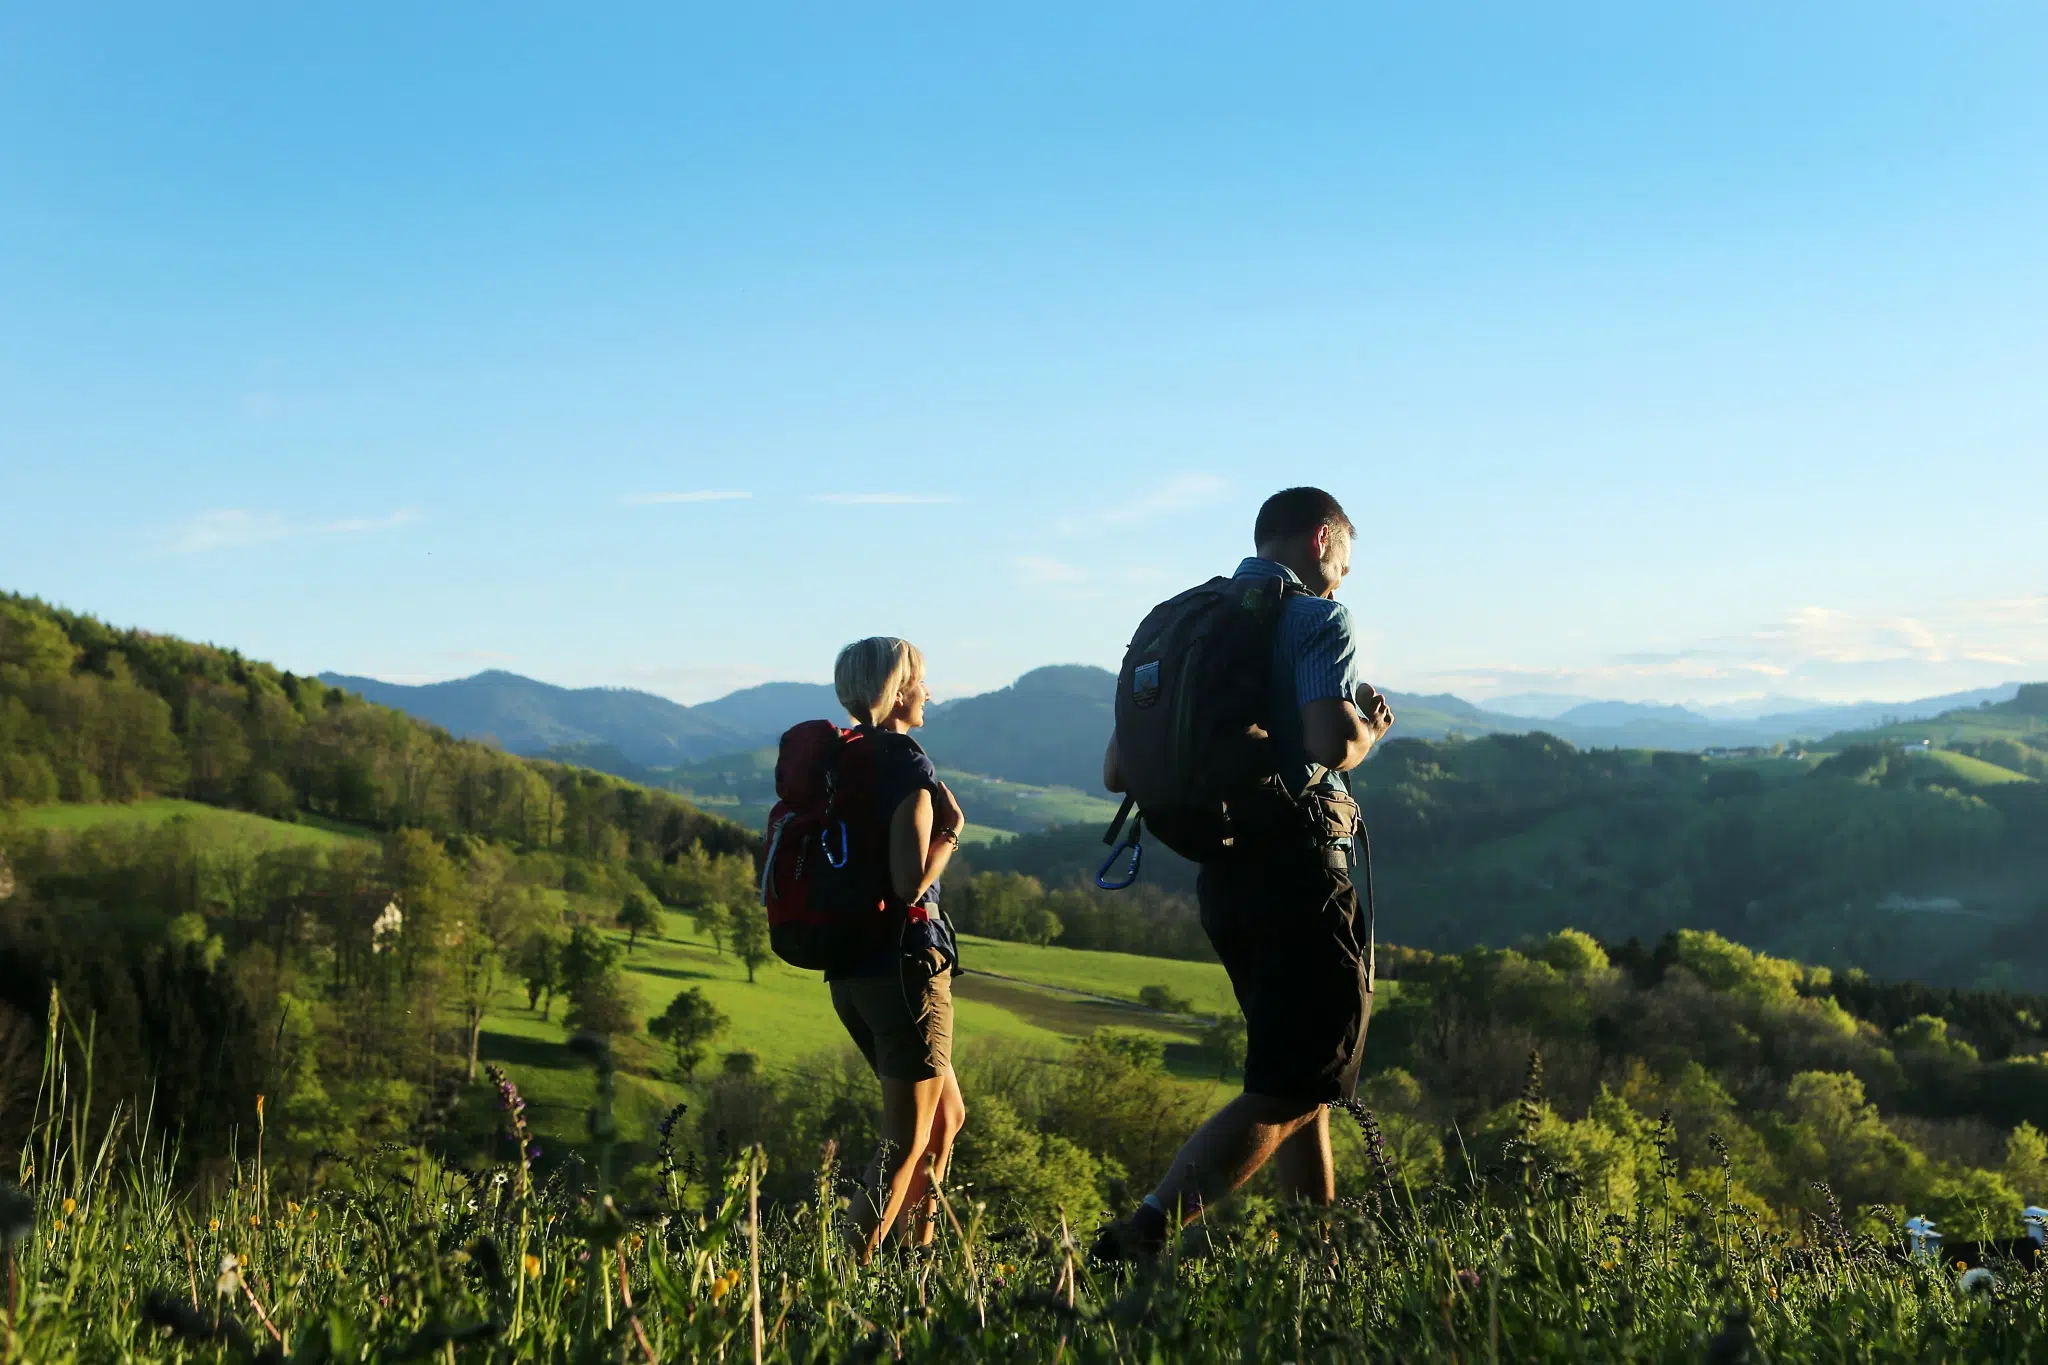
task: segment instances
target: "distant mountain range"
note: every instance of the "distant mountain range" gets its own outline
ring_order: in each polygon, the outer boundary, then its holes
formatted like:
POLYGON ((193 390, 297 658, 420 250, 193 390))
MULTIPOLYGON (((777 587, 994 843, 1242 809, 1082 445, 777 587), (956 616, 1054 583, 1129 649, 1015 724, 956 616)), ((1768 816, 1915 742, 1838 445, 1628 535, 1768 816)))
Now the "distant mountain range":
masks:
POLYGON ((832 687, 805 683, 771 683, 749 688, 698 706, 686 706, 647 692, 622 688, 562 688, 501 670, 490 670, 468 678, 423 685, 405 685, 334 673, 321 674, 321 680, 442 727, 461 738, 492 738, 509 752, 529 755, 609 748, 629 764, 648 769, 665 768, 774 742, 784 729, 802 719, 839 713, 832 687))
POLYGON ((1790 698, 1765 699, 1779 704, 1758 709, 1756 702, 1704 707, 1610 701, 1558 694, 1531 693, 1493 699, 1487 706, 1512 722, 1507 728, 1528 728, 1530 722, 1581 745, 1690 749, 1767 745, 1799 739, 1814 740, 1841 732, 1927 718, 1968 707, 2006 702, 2016 695, 2019 683, 1906 701, 1829 704, 1790 698))
MULTIPOLYGON (((455 681, 413 686, 328 672, 321 679, 468 737, 491 737, 512 753, 551 755, 638 777, 772 744, 792 723, 840 713, 832 687, 789 682, 757 685, 693 707, 623 687, 566 689, 495 669, 455 681)), ((1905 702, 1815 706, 1747 718, 1718 716, 1680 706, 1529 693, 1480 707, 1454 696, 1389 693, 1400 737, 1425 738, 1544 730, 1581 747, 1697 750, 1806 740, 2011 699, 2019 685, 2005 686, 1905 702), (1549 711, 1547 716, 1510 713, 1509 704, 1549 711)), ((1088 665, 1057 665, 1030 671, 1006 688, 933 706, 920 738, 942 768, 1015 782, 1099 791, 1100 757, 1113 723, 1114 674, 1088 665)))

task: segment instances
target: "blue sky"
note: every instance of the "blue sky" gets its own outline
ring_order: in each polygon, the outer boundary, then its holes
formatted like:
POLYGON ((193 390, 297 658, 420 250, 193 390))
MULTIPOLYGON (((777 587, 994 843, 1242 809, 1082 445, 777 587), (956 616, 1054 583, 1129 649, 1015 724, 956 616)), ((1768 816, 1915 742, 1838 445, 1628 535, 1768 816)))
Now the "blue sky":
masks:
POLYGON ((1262 496, 1297 481, 1335 490, 1364 527, 1347 599, 1366 627, 1369 677, 1405 689, 1677 699, 1903 697, 2048 673, 2048 11, 2013 5, 705 6, 11 6, 0 28, 0 583, 123 622, 231 644, 284 665, 423 681, 500 665, 564 684, 631 684, 693 701, 768 678, 824 678, 843 639, 888 631, 924 644, 942 695, 993 687, 1042 662, 1113 662, 1148 604, 1236 561, 1262 496))

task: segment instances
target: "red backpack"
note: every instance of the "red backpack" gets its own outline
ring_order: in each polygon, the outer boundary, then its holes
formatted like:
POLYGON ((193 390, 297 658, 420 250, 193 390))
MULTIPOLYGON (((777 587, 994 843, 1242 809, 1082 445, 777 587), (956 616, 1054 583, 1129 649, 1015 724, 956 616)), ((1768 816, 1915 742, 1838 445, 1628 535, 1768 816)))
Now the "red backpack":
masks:
POLYGON ((771 947, 781 959, 801 969, 821 970, 839 966, 880 945, 889 922, 890 896, 886 814, 879 809, 875 736, 869 731, 841 728, 823 719, 792 726, 781 738, 775 773, 776 800, 764 834, 760 889, 770 928, 771 947))

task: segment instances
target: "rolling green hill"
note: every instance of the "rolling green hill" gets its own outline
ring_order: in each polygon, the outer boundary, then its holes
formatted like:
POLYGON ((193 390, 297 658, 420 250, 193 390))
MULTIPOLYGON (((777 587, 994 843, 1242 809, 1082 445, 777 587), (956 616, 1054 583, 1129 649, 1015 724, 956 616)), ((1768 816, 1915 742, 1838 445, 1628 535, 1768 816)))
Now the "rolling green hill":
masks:
MULTIPOLYGON (((1195 965, 966 940, 961 951, 971 970, 956 983, 956 1050, 963 1064, 979 1048, 1009 1046, 1051 1055, 1105 1026, 1145 1034, 1168 1044, 1168 1061, 1204 1100, 1220 1095, 1210 1063, 1197 1057, 1195 1024, 1143 1009, 1135 1000, 1143 985, 1172 983, 1213 1001, 1218 993, 1195 965), (974 974, 972 965, 984 961, 1000 963, 1008 980, 974 974)), ((623 964, 641 1019, 657 1015, 682 988, 699 988, 732 1022, 716 1042, 710 1072, 724 1052, 749 1051, 772 1074, 819 1055, 851 1050, 820 976, 770 960, 752 982, 730 950, 721 955, 690 929, 687 917, 669 913, 662 941, 644 940, 623 964)), ((510 990, 490 1013, 480 1055, 513 1068, 535 1109, 536 1124, 549 1141, 578 1141, 589 1098, 589 1068, 568 1048, 559 1008, 545 1021, 510 990)), ((628 1062, 620 1109, 634 1131, 645 1133, 669 1106, 686 1098, 686 1088, 673 1077, 671 1060, 649 1039, 621 1044, 628 1062)), ((1220 981, 1221 967, 1207 969, 1220 981)))
POLYGON ((24 828, 70 832, 109 826, 155 827, 173 820, 189 820, 214 835, 270 845, 300 844, 322 846, 376 837, 370 831, 310 816, 289 823, 176 798, 158 798, 126 804, 56 804, 26 808, 11 814, 24 828))

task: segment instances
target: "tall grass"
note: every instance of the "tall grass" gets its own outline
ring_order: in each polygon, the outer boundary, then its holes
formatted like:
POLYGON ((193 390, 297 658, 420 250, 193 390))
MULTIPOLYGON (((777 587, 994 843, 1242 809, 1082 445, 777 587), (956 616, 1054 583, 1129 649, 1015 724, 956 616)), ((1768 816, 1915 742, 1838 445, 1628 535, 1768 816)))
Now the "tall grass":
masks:
POLYGON ((1504 1177, 1414 1191, 1394 1186, 1388 1165, 1368 1201, 1321 1212, 1254 1206, 1191 1237, 1158 1266, 1137 1272, 1095 1270, 1080 1251, 1090 1229, 999 1227, 959 1188, 944 1198, 946 1232, 930 1252, 891 1251, 864 1270, 855 1263, 852 1212, 835 1152, 822 1152, 809 1199, 763 1207, 759 1149, 744 1149, 708 1171, 662 1139, 660 1164, 626 1187, 613 1183, 603 1048, 588 1049, 597 1073, 589 1155, 539 1179, 514 1079, 497 1078, 506 1126, 503 1164, 458 1171, 411 1147, 289 1173, 265 1167, 261 1110, 250 1115, 251 1150, 225 1154, 206 1181, 126 1105, 94 1105, 90 1031, 73 1028, 53 997, 43 1079, 15 1188, 0 1191, 0 1234, 6 1241, 5 1361, 968 1361, 1712 1360, 1855 1361, 2041 1358, 2048 1350, 2043 1282, 2014 1271, 1983 1292, 1960 1289, 1950 1268, 1903 1259, 1887 1242, 1830 1218, 1797 1245, 1756 1232, 1733 1205, 1652 1189, 1634 1219, 1597 1217, 1561 1173, 1524 1165, 1504 1177))

